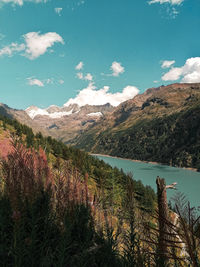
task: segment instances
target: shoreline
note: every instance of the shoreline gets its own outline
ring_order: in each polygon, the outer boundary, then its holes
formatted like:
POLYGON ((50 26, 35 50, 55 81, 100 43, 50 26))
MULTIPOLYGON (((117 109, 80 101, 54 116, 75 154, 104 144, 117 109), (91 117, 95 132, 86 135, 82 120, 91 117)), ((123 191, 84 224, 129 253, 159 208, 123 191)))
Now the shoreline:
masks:
POLYGON ((118 159, 127 160, 135 162, 145 163, 150 164, 157 165, 161 165, 171 167, 183 169, 191 171, 197 172, 197 169, 196 168, 188 167, 180 167, 172 166, 162 163, 157 162, 149 161, 136 160, 127 158, 123 158, 115 156, 112 156, 104 154, 100 154, 90 153, 90 155, 95 156, 100 156, 114 158, 118 159))

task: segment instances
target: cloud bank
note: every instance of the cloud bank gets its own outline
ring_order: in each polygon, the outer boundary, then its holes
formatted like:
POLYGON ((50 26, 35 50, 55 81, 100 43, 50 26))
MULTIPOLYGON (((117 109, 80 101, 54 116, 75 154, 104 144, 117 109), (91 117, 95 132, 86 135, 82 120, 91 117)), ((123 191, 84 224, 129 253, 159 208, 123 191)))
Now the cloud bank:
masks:
POLYGON ((139 90, 135 87, 130 85, 125 87, 122 92, 113 93, 109 92, 109 86, 105 86, 101 89, 97 90, 97 88, 94 84, 94 83, 90 82, 87 88, 85 88, 79 92, 79 94, 74 98, 69 99, 64 105, 64 106, 68 106, 71 104, 78 104, 79 106, 90 105, 103 105, 107 103, 109 103, 113 106, 118 106, 120 103, 132 98, 138 94, 139 90))
POLYGON ((196 83, 200 82, 200 57, 194 57, 186 60, 185 64, 181 67, 173 67, 166 73, 162 76, 162 80, 165 81, 175 81, 181 79, 181 82, 184 83, 196 83))
POLYGON ((52 47, 55 43, 59 43, 64 44, 64 40, 63 39, 60 35, 55 32, 49 32, 44 34, 40 34, 40 32, 30 32, 22 36, 24 40, 24 43, 20 44, 16 43, 12 43, 0 49, 0 56, 7 55, 7 56, 11 56, 15 53, 24 51, 24 53, 19 55, 24 56, 32 60, 35 59, 44 54, 48 51, 48 48, 52 47))

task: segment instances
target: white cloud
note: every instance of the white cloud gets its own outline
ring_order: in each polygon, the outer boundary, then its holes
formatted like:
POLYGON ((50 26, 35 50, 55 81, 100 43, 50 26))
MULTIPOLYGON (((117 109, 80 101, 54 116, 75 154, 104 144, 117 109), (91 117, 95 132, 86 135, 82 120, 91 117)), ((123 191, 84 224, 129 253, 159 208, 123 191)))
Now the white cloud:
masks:
POLYGON ((77 78, 82 80, 84 78, 83 73, 79 72, 75 75, 77 75, 77 78))
POLYGON ((147 3, 151 4, 158 3, 160 4, 163 4, 168 3, 172 5, 179 5, 185 0, 152 0, 147 3))
POLYGON ((116 62, 113 62, 110 68, 111 69, 113 73, 112 72, 112 76, 116 76, 115 77, 119 76, 120 73, 121 75, 124 71, 124 68, 121 64, 121 63, 114 61, 116 62))
POLYGON ((60 85, 64 84, 64 80, 60 79, 58 82, 60 83, 58 84, 62 84, 60 85))
POLYGON ((56 13, 57 14, 60 16, 61 16, 61 11, 62 13, 63 8, 59 7, 55 8, 54 9, 54 10, 56 13))
POLYGON ((25 49, 25 45, 24 44, 12 43, 10 45, 6 46, 1 49, 0 50, 0 56, 6 55, 11 57, 14 53, 22 51, 25 49))
POLYGON ((195 58, 190 58, 186 60, 185 64, 181 67, 174 67, 169 70, 170 71, 166 73, 162 76, 162 80, 167 81, 173 81, 181 79, 181 82, 188 83, 193 83, 200 82, 200 57, 193 57, 195 58))
POLYGON ((78 79, 82 80, 91 81, 93 80, 93 77, 91 73, 88 73, 84 76, 82 72, 79 72, 76 74, 78 79))
POLYGON ((79 106, 83 106, 87 104, 92 105, 102 105, 108 103, 109 103, 114 106, 118 106, 120 103, 132 98, 139 93, 139 91, 136 87, 132 86, 128 86, 124 88, 122 92, 112 93, 109 92, 109 86, 105 86, 101 89, 97 90, 97 89, 93 82, 90 82, 87 88, 85 88, 79 92, 79 94, 74 98, 69 99, 69 101, 63 106, 67 106, 71 104, 78 104, 79 106))
POLYGON ((89 73, 88 73, 82 78, 87 81, 92 81, 93 80, 93 76, 89 73))
POLYGON ((40 87, 44 87, 44 84, 41 80, 33 78, 29 77, 31 78, 27 78, 28 82, 28 83, 30 86, 34 86, 35 85, 40 87))
POLYGON ((175 62, 175 60, 170 60, 172 61, 168 60, 166 60, 162 62, 162 66, 160 66, 164 69, 165 68, 170 68, 175 62))
POLYGON ((176 68, 174 67, 170 69, 170 71, 166 73, 162 76, 162 80, 167 81, 172 80, 170 81, 178 80, 181 76, 182 72, 182 68, 176 68))
POLYGON ((79 63, 75 68, 76 70, 80 70, 83 69, 84 63, 82 61, 80 62, 79 63))
MULTIPOLYGON (((93 80, 93 77, 91 73, 86 73, 88 74, 84 75, 83 72, 78 72, 76 75, 78 79, 82 80, 91 81, 93 80)), ((84 64, 81 60, 75 68, 76 70, 81 71, 83 68, 84 64)))
POLYGON ((25 43, 20 44, 16 43, 11 43, 10 45, 3 47, 0 51, 0 56, 5 55, 11 56, 16 52, 20 52, 25 51, 23 52, 25 53, 20 55, 25 56, 28 58, 32 60, 42 55, 48 51, 48 48, 53 47, 54 43, 58 42, 64 44, 62 37, 58 34, 54 32, 50 32, 45 34, 41 34, 38 32, 31 32, 24 35, 23 36, 25 43))
POLYGON ((25 2, 41 3, 45 3, 48 1, 46 0, 0 0, 0 4, 9 4, 22 6, 24 3, 25 2))
POLYGON ((38 32, 31 32, 29 33, 28 33, 23 36, 25 40, 26 45, 25 56, 29 58, 30 59, 34 59, 47 52, 47 49, 51 47, 57 42, 64 44, 63 38, 58 34, 54 32, 49 32, 45 34, 41 34, 38 32))
POLYGON ((61 79, 49 78, 41 80, 37 79, 33 76, 28 78, 27 77, 28 85, 36 85, 42 87, 46 86, 46 85, 50 86, 48 85, 60 85, 64 84, 64 80, 61 79))
POLYGON ((170 19, 175 19, 179 13, 179 11, 177 10, 181 5, 184 1, 185 0, 152 0, 147 2, 151 5, 152 4, 158 4, 162 5, 165 4, 166 9, 166 13, 167 17, 172 18, 170 19))
POLYGON ((88 81, 92 81, 93 80, 93 76, 89 73, 88 72, 84 78, 84 79, 88 81))

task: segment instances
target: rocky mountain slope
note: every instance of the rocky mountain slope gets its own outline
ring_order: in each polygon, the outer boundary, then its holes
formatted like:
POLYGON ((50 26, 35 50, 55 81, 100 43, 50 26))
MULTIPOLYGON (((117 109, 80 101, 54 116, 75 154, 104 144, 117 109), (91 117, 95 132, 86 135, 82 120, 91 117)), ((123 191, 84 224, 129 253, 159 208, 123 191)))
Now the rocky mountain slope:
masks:
POLYGON ((34 120, 32 120, 24 110, 20 110, 11 108, 5 104, 1 103, 0 104, 0 115, 7 117, 11 119, 15 119, 22 123, 23 124, 25 124, 32 128, 34 131, 35 132, 41 131, 44 135, 46 135, 48 134, 45 128, 41 128, 34 120))
POLYGON ((94 153, 103 153, 128 158, 141 160, 156 161, 163 163, 174 165, 191 167, 191 166, 199 168, 200 162, 199 156, 200 144, 200 84, 173 84, 171 85, 148 89, 145 93, 136 96, 132 99, 120 104, 113 112, 108 114, 96 124, 91 126, 74 140, 74 144, 78 147, 94 153))
POLYGON ((107 113, 111 112, 114 108, 109 104, 98 106, 93 106, 87 105, 80 107, 76 104, 71 105, 62 107, 52 106, 46 109, 40 109, 36 107, 32 106, 25 110, 26 112, 32 120, 33 123, 37 124, 40 129, 43 130, 49 135, 66 143, 70 143, 70 140, 74 139, 74 138, 90 125, 94 124, 96 122, 107 113))
POLYGON ((45 109, 41 109, 35 106, 31 106, 25 110, 18 110, 10 108, 4 104, 0 104, 0 114, 12 118, 16 119, 22 123, 27 125, 32 128, 36 132, 40 131, 47 136, 51 136, 64 142, 69 143, 71 139, 73 139, 85 129, 90 125, 95 123, 102 117, 103 117, 114 109, 110 104, 108 104, 97 106, 93 106, 87 105, 80 107, 76 104, 60 107, 53 105, 45 109))

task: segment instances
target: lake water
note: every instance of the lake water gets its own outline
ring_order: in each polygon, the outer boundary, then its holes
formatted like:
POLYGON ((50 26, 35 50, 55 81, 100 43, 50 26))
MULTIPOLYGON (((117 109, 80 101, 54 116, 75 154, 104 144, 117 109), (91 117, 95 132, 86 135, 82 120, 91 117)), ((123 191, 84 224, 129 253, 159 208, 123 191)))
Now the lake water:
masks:
POLYGON ((132 173, 135 180, 141 180, 144 185, 150 185, 156 192, 156 177, 159 176, 166 179, 166 184, 170 184, 176 182, 178 182, 176 186, 177 190, 172 190, 168 189, 167 192, 168 200, 175 194, 179 191, 185 194, 187 198, 190 202, 192 206, 200 206, 200 173, 180 168, 171 167, 164 165, 151 164, 151 163, 136 162, 129 160, 109 157, 105 156, 97 155, 98 158, 104 161, 109 164, 113 167, 122 168, 125 173, 130 172, 132 173))

